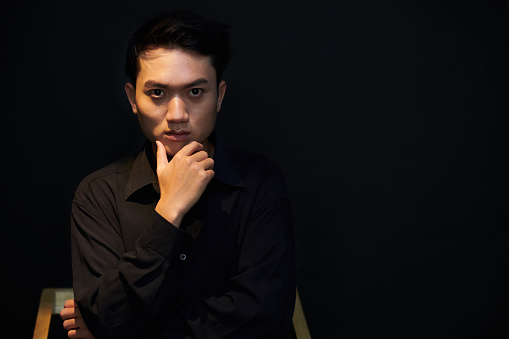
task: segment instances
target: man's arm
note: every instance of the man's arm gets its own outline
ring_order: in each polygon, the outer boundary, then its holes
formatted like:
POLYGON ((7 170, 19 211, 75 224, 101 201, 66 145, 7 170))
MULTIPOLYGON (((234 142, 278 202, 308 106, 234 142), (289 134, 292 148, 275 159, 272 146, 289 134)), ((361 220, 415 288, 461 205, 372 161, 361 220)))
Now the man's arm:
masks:
POLYGON ((207 152, 203 151, 203 146, 196 142, 192 142, 182 148, 173 158, 169 163, 164 145, 160 141, 156 141, 157 149, 157 173, 161 194, 160 200, 156 206, 155 210, 175 227, 179 227, 184 215, 194 206, 201 196, 209 182, 213 179, 214 173, 212 169, 214 165, 214 160, 210 158, 207 152))
MULTIPOLYGON (((137 333, 143 333, 157 314, 170 303, 176 303, 177 277, 172 274, 172 267, 177 265, 182 248, 191 240, 190 235, 173 225, 160 215, 172 210, 157 209, 162 213, 153 212, 135 243, 135 250, 126 254, 114 204, 115 196, 108 196, 109 188, 100 186, 93 189, 89 187, 82 188, 73 205, 71 227, 72 241, 74 287, 76 299, 86 323, 95 336, 104 335, 108 337, 125 338, 137 333), (166 301, 157 297, 163 283, 165 291, 166 301), (107 195, 99 201, 97 197, 107 195)), ((195 173, 200 169, 195 163, 205 161, 200 153, 201 145, 195 142, 184 147, 172 160, 170 164, 166 163, 164 176, 161 180, 162 189, 171 184, 172 191, 180 193, 180 202, 188 198, 187 204, 178 205, 179 209, 174 222, 179 223, 180 213, 184 214, 200 197, 208 182, 203 182, 203 177, 195 173), (195 174, 184 177, 187 172, 195 174), (172 176, 180 180, 171 180, 172 176), (201 181, 196 185, 193 181, 201 181)), ((209 161, 202 171, 209 171, 208 180, 212 178, 209 161)), ((161 194, 161 201, 165 196, 161 194)))
POLYGON ((293 228, 291 223, 290 206, 288 199, 280 199, 261 206, 256 209, 243 237, 240 247, 238 273, 229 280, 226 293, 220 296, 196 300, 180 308, 181 313, 189 326, 195 338, 288 338, 295 301, 295 268, 293 228))
POLYGON ((167 305, 156 297, 163 283, 168 292, 169 301, 176 299, 175 277, 171 275, 170 267, 175 266, 182 248, 190 238, 188 234, 168 224, 166 220, 154 212, 136 242, 134 251, 125 252, 121 238, 109 222, 102 220, 103 216, 98 211, 77 202, 73 205, 72 236, 73 270, 73 284, 76 301, 89 328, 96 337, 127 338, 133 333, 143 333, 154 315, 167 305))

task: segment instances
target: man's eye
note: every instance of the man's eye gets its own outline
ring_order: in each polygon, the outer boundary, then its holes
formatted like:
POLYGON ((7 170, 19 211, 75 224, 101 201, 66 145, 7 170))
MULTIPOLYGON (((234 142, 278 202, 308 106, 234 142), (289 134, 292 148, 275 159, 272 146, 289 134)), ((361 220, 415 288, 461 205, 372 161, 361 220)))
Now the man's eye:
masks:
POLYGON ((203 91, 202 89, 198 88, 195 88, 191 89, 189 93, 191 97, 192 96, 195 97, 200 96, 203 91))
POLYGON ((164 92, 162 90, 158 89, 154 89, 151 91, 151 95, 156 97, 160 97, 164 95, 164 92))

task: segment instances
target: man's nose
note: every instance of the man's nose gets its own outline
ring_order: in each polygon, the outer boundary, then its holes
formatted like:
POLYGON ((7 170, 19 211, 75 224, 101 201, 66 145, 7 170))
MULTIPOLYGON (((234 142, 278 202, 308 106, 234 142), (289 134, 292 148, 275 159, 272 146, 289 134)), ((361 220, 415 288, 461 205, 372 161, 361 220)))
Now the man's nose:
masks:
POLYGON ((166 119, 167 121, 178 122, 185 122, 189 119, 188 118, 187 108, 185 103, 182 99, 178 97, 174 97, 169 101, 168 106, 168 110, 166 115, 166 119))

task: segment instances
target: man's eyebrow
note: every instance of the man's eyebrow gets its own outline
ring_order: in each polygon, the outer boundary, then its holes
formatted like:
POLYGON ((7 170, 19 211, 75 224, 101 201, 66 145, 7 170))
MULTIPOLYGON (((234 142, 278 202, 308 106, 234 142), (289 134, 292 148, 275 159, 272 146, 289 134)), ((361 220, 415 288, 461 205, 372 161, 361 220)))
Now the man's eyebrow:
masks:
MULTIPOLYGON (((170 85, 151 80, 147 80, 144 85, 144 87, 149 88, 153 87, 162 88, 169 88, 173 86, 170 86, 170 85)), ((199 78, 187 84, 185 84, 179 87, 186 88, 190 88, 203 84, 207 84, 208 80, 204 78, 199 78)))
POLYGON ((208 80, 204 78, 200 78, 184 86, 185 88, 189 88, 197 86, 203 84, 207 84, 208 82, 208 80))

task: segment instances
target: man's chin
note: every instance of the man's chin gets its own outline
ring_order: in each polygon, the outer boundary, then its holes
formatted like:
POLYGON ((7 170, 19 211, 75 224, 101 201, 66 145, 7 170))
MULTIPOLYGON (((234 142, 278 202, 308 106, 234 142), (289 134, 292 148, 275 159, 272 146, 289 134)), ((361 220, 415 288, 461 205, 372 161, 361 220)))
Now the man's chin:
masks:
POLYGON ((165 144, 167 143, 163 143, 165 147, 168 157, 172 157, 176 155, 188 142, 185 143, 180 145, 174 145, 176 144, 170 145, 165 144))
MULTIPOLYGON (((194 141, 198 142, 204 146, 204 149, 209 155, 211 158, 214 154, 214 146, 207 138, 203 141, 198 141, 190 138, 183 141, 177 141, 169 140, 163 137, 163 138, 157 140, 161 141, 165 147, 168 158, 172 158, 174 156, 185 146, 190 143, 194 141)), ((155 146, 155 140, 154 143, 155 146)))

